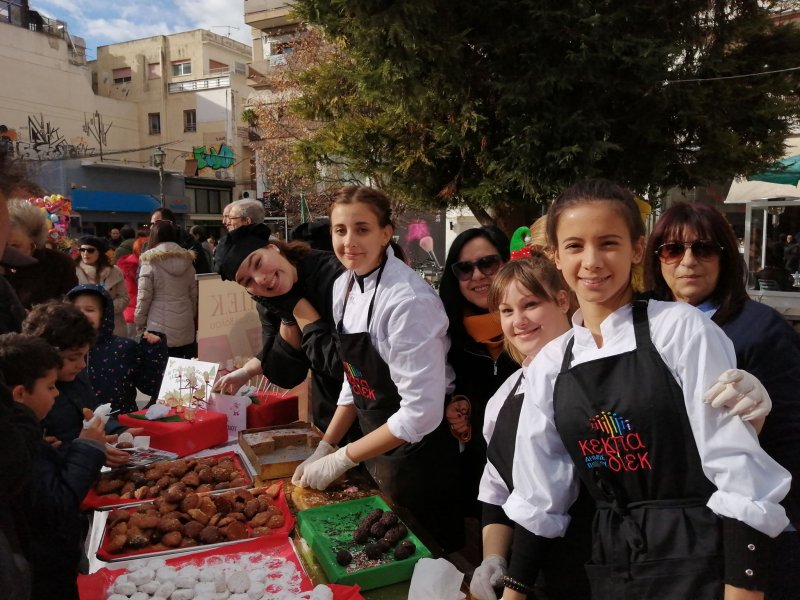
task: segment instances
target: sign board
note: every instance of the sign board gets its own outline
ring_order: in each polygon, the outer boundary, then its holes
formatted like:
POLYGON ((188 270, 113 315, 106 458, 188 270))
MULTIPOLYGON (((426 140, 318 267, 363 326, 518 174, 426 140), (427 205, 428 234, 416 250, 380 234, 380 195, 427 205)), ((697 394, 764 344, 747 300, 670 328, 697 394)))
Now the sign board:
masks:
POLYGON ((222 372, 230 371, 233 363, 242 364, 261 350, 261 325, 254 303, 244 288, 231 281, 223 281, 218 274, 203 274, 198 276, 198 293, 199 297, 198 318, 198 355, 200 360, 219 363, 222 372))

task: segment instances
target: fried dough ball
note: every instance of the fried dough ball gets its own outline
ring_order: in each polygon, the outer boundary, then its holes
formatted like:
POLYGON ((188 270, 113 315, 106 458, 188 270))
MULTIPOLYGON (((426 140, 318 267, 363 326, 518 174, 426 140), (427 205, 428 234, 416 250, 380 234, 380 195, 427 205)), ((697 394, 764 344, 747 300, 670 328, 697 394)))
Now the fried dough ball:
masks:
POLYGON ((351 563, 353 558, 351 553, 348 550, 344 549, 340 550, 336 553, 336 560, 338 564, 342 566, 346 566, 351 563))
POLYGON ((139 513, 134 513, 129 520, 129 526, 141 529, 151 529, 156 527, 159 522, 159 517, 154 515, 150 515, 139 513))
POLYGON ((249 519, 253 518, 259 511, 259 504, 257 500, 253 499, 247 501, 245 505, 244 511, 244 515, 249 519))
POLYGON ((239 521, 233 521, 221 531, 228 540, 240 540, 248 537, 248 533, 244 524, 239 521))
POLYGON ((202 497, 198 508, 204 512, 208 515, 211 516, 217 512, 217 508, 212 499, 207 496, 202 497))
POLYGON ((278 514, 270 516, 267 522, 267 526, 273 529, 279 528, 283 526, 285 522, 285 518, 282 514, 278 514))
POLYGON ((199 507, 200 501, 200 497, 197 493, 193 492, 188 492, 184 498, 181 502, 180 507, 183 512, 188 512, 188 510, 199 507))
POLYGON ((125 482, 117 478, 112 479, 108 478, 101 478, 97 483, 95 488, 97 493, 101 495, 105 495, 117 492, 122 489, 125 484, 125 482))
POLYGON ((242 487, 246 485, 247 485, 247 480, 242 477, 237 477, 235 478, 230 480, 230 487, 242 487))
POLYGON ((268 522, 272 515, 268 513, 264 512, 263 513, 259 513, 249 521, 251 526, 256 527, 268 526, 268 522))
POLYGON ((378 521, 373 524, 370 528, 369 532, 371 537, 378 539, 382 538, 386 534, 387 528, 378 521))
POLYGON ((407 533, 407 528, 401 523, 394 527, 393 527, 387 531, 383 539, 391 546, 395 545, 401 540, 406 537, 407 533))
POLYGON ((276 483, 268 487, 264 492, 266 495, 274 500, 280 495, 281 485, 276 483))
POLYGON ((369 531, 370 527, 365 523, 361 523, 356 529, 353 534, 353 540, 358 544, 365 544, 369 539, 369 531))
POLYGON ((187 523, 183 526, 184 535, 194 540, 200 540, 200 535, 205 526, 204 524, 196 520, 192 520, 187 523))
POLYGON ((231 512, 232 506, 230 500, 223 495, 218 495, 216 496, 212 496, 211 498, 218 512, 225 515, 231 512))
POLYGON ((126 545, 131 548, 135 549, 139 549, 149 545, 150 541, 149 537, 140 530, 136 528, 131 528, 126 535, 126 545))
POLYGON ((183 539, 182 533, 179 531, 172 531, 165 534, 161 539, 161 543, 166 546, 171 547, 176 547, 180 546, 183 539))
POLYGON ((127 542, 127 536, 124 534, 117 534, 119 535, 114 535, 111 538, 107 547, 109 553, 114 554, 122 552, 127 542))
POLYGON ((366 545, 365 550, 364 550, 367 557, 371 560, 379 560, 385 552, 381 544, 375 543, 370 543, 366 545))
POLYGON ((214 476, 211 468, 207 467, 201 469, 198 473, 198 477, 201 483, 210 484, 214 482, 214 476))
POLYGON ((194 509, 187 511, 190 517, 204 526, 208 524, 210 519, 209 515, 198 508, 194 509))
POLYGON ((127 522, 132 514, 128 511, 123 509, 115 509, 109 512, 108 520, 111 524, 124 521, 127 522))
POLYGON ((176 518, 162 518, 157 526, 158 530, 163 533, 178 532, 183 532, 183 526, 180 521, 176 518))
POLYGON ((193 471, 187 473, 181 478, 181 482, 195 489, 199 484, 200 486, 200 481, 199 477, 197 473, 193 471))
POLYGON ((216 543, 222 540, 222 535, 220 531, 217 527, 213 526, 206 526, 201 532, 200 537, 200 541, 206 544, 211 544, 216 543))

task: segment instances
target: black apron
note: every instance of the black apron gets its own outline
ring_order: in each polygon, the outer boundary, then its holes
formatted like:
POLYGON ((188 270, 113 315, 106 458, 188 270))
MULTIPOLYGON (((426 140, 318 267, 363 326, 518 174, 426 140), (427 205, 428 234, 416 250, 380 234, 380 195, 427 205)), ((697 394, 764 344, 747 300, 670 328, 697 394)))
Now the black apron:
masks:
MULTIPOLYGON (((589 585, 583 565, 589 560, 591 544, 591 528, 592 518, 595 512, 594 502, 582 485, 579 497, 570 509, 571 521, 564 537, 554 539, 540 565, 540 572, 536 587, 537 592, 541 592, 549 600, 588 600, 590 596, 589 585)), ((521 373, 519 378, 498 413, 494 430, 488 445, 487 454, 488 461, 494 466, 510 493, 514 488, 512 471, 514 460, 516 435, 525 393, 519 390, 523 377, 521 373)))
POLYGON ((633 310, 636 350, 587 362, 570 368, 574 338, 569 342, 554 390, 554 421, 581 479, 599 508, 594 518, 592 558, 586 568, 592 588, 593 598, 605 600, 675 599, 716 600, 723 598, 721 521, 705 504, 715 488, 703 473, 684 403, 683 393, 651 341, 646 302, 634 302, 633 310))
MULTIPOLYGON (((364 462, 379 488, 396 504, 408 510, 447 553, 463 546, 463 529, 459 511, 453 509, 459 504, 455 499, 457 463, 457 446, 450 437, 448 425, 443 414, 440 426, 417 443, 406 443, 384 454, 364 462)), ((389 417, 399 410, 401 397, 391 377, 390 369, 373 345, 368 331, 349 334, 343 333, 342 319, 338 321, 337 330, 340 346, 340 355, 347 380, 351 387, 360 426, 365 436, 386 423, 389 417)), ((378 270, 375 289, 369 305, 367 330, 370 324, 376 295, 386 262, 378 270)), ((351 278, 346 292, 343 316, 353 283, 351 278)), ((442 398, 442 413, 446 401, 442 398)))

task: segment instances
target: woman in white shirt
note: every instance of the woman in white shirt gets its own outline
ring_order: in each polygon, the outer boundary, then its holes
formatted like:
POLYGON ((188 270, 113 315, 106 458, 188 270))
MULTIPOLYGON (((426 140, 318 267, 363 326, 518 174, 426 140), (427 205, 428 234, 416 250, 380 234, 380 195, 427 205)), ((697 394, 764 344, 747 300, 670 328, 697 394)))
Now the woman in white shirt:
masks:
POLYGON ((563 536, 569 522, 568 511, 578 494, 578 476, 596 501, 591 561, 586 568, 595 598, 666 598, 721 599, 760 599, 768 567, 768 543, 789 523, 780 502, 789 489, 790 475, 759 447, 753 427, 704 403, 702 397, 718 375, 735 364, 734 350, 722 331, 692 307, 673 303, 633 302, 631 266, 642 261, 645 233, 634 199, 628 191, 606 180, 590 180, 569 188, 553 204, 548 215, 548 237, 555 251, 556 264, 577 296, 580 309, 573 317, 573 329, 545 346, 526 369, 526 397, 517 434, 513 470, 514 489, 503 507, 515 524, 512 560, 505 583, 504 600, 525 599, 553 539, 563 536))
POLYGON ((447 552, 458 549, 462 542, 461 519, 452 498, 455 482, 457 446, 443 417, 445 397, 453 381, 446 366, 448 321, 439 297, 414 271, 396 257, 390 245, 394 231, 389 200, 382 192, 366 187, 349 186, 336 192, 330 212, 333 249, 347 271, 334 284, 334 317, 337 323, 340 353, 346 377, 335 414, 316 453, 297 468, 292 482, 322 490, 352 467, 363 461, 380 488, 398 505, 408 509, 447 552), (333 451, 356 418, 365 436, 333 451))

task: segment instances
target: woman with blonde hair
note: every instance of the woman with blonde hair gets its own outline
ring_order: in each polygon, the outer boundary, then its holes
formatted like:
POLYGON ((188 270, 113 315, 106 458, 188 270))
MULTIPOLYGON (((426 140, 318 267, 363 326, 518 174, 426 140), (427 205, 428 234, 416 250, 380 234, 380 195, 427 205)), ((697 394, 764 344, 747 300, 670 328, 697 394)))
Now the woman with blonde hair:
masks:
POLYGON ((9 216, 11 223, 8 246, 27 256, 34 258, 37 262, 28 266, 7 270, 5 277, 14 289, 24 307, 29 310, 33 305, 53 299, 59 299, 79 282, 72 261, 65 253, 45 247, 51 224, 43 210, 24 200, 10 200, 8 204, 9 216))

